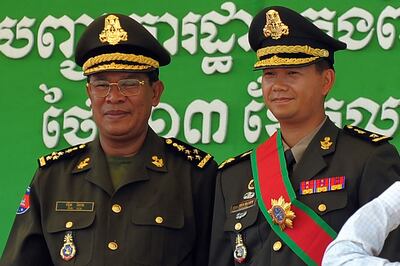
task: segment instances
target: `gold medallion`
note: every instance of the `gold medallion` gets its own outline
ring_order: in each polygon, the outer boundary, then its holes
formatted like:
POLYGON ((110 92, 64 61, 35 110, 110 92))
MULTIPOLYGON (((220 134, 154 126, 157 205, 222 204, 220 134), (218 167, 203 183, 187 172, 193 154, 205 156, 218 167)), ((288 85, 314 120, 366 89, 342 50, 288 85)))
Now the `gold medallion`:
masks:
POLYGON ((280 39, 282 35, 287 35, 289 34, 289 30, 288 26, 283 23, 278 12, 272 9, 266 13, 266 24, 263 29, 263 34, 264 32, 265 37, 272 37, 272 39, 280 39))
POLYGON ((278 200, 272 199, 271 198, 271 203, 272 207, 268 211, 272 218, 274 223, 279 225, 279 226, 282 231, 287 227, 292 228, 293 226, 293 220, 296 216, 294 212, 290 209, 291 207, 291 203, 289 202, 285 202, 285 201, 282 195, 278 200))
POLYGON ((112 45, 115 45, 122 41, 127 41, 128 39, 128 35, 126 31, 121 27, 120 22, 118 17, 114 15, 110 15, 105 18, 105 25, 103 30, 99 36, 100 41, 103 43, 107 42, 112 45))
POLYGON ((76 251, 76 247, 73 242, 72 231, 67 231, 65 236, 64 239, 64 243, 60 251, 60 255, 63 260, 68 261, 75 257, 76 251))

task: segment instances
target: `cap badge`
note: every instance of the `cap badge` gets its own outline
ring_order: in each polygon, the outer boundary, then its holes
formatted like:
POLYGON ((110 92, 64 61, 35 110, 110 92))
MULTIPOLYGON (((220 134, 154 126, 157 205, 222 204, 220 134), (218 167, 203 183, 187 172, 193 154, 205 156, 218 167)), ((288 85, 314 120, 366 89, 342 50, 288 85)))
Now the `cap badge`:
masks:
POLYGON ((72 259, 75 256, 76 252, 76 247, 73 242, 72 231, 67 231, 65 236, 64 238, 64 242, 63 246, 60 251, 60 255, 63 260, 68 261, 72 259))
POLYGON ((263 29, 263 32, 266 38, 271 37, 276 40, 276 39, 280 39, 282 35, 287 35, 289 34, 289 30, 288 26, 284 24, 281 20, 279 13, 277 11, 270 9, 266 14, 266 24, 263 29))
POLYGON ((285 202, 285 201, 282 195, 278 200, 272 199, 271 198, 271 203, 272 207, 268 211, 272 218, 274 223, 279 225, 279 226, 282 231, 287 227, 292 228, 293 226, 293 220, 296 216, 294 212, 290 210, 291 206, 291 202, 285 202))
POLYGON ((158 156, 154 156, 156 155, 152 156, 152 161, 153 159, 152 164, 153 164, 157 167, 160 168, 164 166, 164 163, 162 158, 158 158, 158 156))
POLYGON ((326 150, 328 150, 333 143, 331 142, 331 138, 329 137, 325 137, 323 138, 325 139, 320 141, 321 147, 321 149, 326 150))
POLYGON ((105 25, 103 30, 99 36, 100 41, 103 43, 107 42, 112 45, 116 45, 117 44, 121 41, 127 41, 128 35, 126 31, 121 27, 120 22, 118 17, 114 15, 110 15, 105 18, 105 25))

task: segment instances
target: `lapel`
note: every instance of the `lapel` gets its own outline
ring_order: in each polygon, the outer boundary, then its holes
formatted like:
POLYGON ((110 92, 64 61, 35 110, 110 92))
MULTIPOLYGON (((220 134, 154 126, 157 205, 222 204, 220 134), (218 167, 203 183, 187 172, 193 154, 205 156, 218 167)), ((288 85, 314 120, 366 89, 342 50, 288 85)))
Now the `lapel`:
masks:
POLYGON ((144 143, 138 153, 134 156, 133 161, 130 165, 128 171, 129 175, 126 176, 122 181, 120 187, 122 187, 128 184, 136 182, 149 180, 152 176, 153 172, 167 172, 167 166, 165 150, 165 145, 161 137, 160 137, 149 127, 147 135, 144 143))
POLYGON ((98 136, 96 139, 88 145, 88 152, 82 155, 76 166, 74 168, 72 172, 74 174, 81 173, 85 175, 85 179, 92 183, 101 188, 108 194, 111 196, 113 194, 114 190, 109 173, 108 163, 103 150, 102 150, 98 136))
MULTIPOLYGON (((167 159, 165 149, 165 145, 162 138, 155 134, 153 130, 149 127, 149 129, 144 143, 142 147, 134 157, 133 162, 129 167, 128 174, 121 183, 121 187, 130 183, 149 180, 152 172, 167 172, 167 159)), ((99 187, 111 196, 114 194, 114 190, 109 172, 108 163, 98 137, 88 145, 89 147, 87 152, 83 154, 72 172, 74 174, 83 173, 88 181, 99 187)))
POLYGON ((334 152, 336 148, 337 139, 339 131, 339 128, 334 125, 334 123, 327 118, 327 119, 321 128, 314 137, 306 149, 300 161, 294 171, 291 180, 292 185, 294 190, 298 191, 300 186, 300 182, 303 181, 308 180, 316 176, 322 170, 327 167, 327 164, 324 157, 334 152))

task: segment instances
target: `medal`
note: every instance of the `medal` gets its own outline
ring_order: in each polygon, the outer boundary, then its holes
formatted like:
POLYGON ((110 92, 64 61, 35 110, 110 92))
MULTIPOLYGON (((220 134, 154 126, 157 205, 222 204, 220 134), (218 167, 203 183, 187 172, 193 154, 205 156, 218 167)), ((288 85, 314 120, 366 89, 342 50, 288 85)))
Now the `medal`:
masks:
POLYGON ((236 262, 240 264, 244 262, 246 258, 247 254, 247 250, 245 246, 244 247, 243 239, 241 234, 237 234, 235 243, 236 241, 235 249, 233 253, 234 258, 236 262))
POLYGON ((65 236, 64 239, 64 243, 60 251, 60 255, 63 260, 68 261, 75 257, 76 252, 76 248, 73 242, 72 231, 67 231, 65 236))

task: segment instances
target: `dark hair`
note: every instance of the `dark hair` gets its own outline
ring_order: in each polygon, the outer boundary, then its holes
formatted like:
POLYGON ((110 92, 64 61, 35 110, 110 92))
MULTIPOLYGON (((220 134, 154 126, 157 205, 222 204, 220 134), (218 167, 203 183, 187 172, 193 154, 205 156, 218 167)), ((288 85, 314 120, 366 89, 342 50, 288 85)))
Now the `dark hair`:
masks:
POLYGON ((149 80, 150 85, 151 85, 155 82, 159 80, 159 70, 158 68, 149 72, 145 72, 145 73, 147 76, 149 80))
POLYGON ((321 73, 325 70, 329 69, 333 69, 334 70, 333 64, 332 64, 327 60, 323 59, 315 63, 315 67, 318 72, 321 73))

